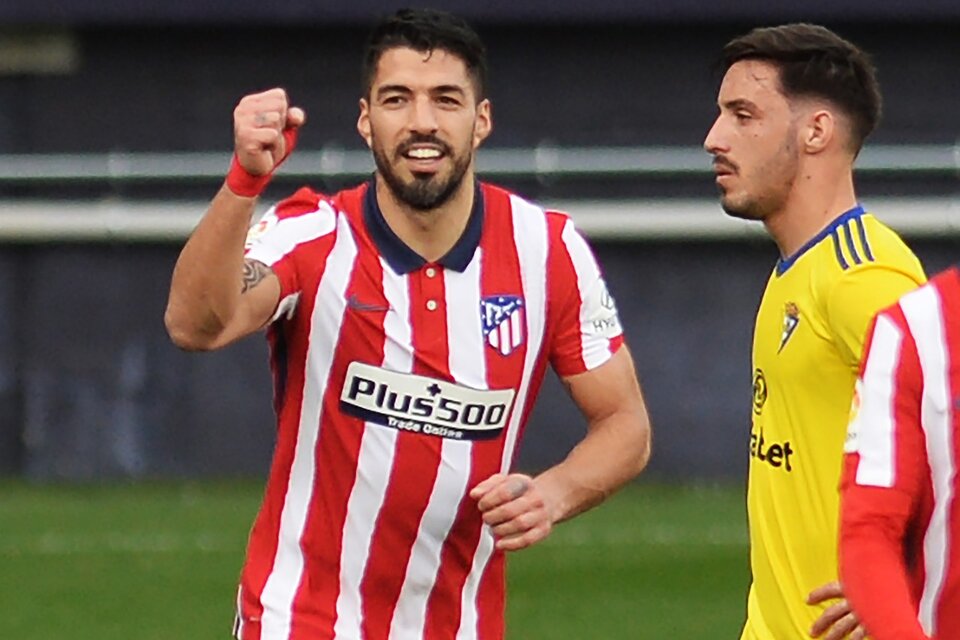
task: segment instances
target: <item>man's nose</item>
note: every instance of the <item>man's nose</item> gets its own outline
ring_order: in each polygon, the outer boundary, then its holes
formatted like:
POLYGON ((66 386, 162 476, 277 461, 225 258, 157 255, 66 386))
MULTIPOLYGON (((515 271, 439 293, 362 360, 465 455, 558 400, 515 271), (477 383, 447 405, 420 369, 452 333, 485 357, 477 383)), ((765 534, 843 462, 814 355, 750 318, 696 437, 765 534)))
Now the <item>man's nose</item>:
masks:
POLYGON ((420 133, 434 133, 438 128, 438 124, 436 116, 435 107, 432 100, 427 96, 420 96, 414 100, 409 125, 412 131, 420 133))
POLYGON ((703 143, 703 147, 706 152, 715 155, 724 150, 721 133, 721 121, 718 116, 707 133, 703 143))

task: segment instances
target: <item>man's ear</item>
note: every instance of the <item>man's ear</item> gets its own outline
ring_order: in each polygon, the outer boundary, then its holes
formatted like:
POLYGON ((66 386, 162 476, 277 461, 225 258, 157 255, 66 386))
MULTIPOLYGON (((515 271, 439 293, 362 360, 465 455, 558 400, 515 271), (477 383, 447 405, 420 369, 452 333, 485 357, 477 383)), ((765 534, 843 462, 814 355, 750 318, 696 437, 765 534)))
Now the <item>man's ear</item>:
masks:
POLYGON ((818 109, 811 112, 806 121, 801 142, 805 151, 811 154, 820 153, 829 147, 839 133, 837 118, 830 109, 818 109))
POLYGON ((474 128, 473 143, 474 149, 478 148, 482 143, 490 134, 493 128, 491 106, 489 99, 483 99, 477 106, 477 114, 474 128))
POLYGON ((368 146, 372 148, 372 139, 369 112, 369 104, 366 98, 361 98, 359 101, 359 114, 357 124, 357 130, 360 135, 365 141, 368 146))

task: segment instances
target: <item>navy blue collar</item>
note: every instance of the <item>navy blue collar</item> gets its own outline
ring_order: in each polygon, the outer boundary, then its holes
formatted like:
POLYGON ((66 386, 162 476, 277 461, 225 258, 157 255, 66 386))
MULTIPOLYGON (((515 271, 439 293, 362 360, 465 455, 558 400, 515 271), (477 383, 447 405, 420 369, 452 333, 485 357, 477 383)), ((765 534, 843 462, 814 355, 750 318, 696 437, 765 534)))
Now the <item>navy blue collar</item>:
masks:
MULTIPOLYGON (((378 250, 393 270, 400 275, 408 274, 427 264, 426 260, 403 242, 389 226, 384 218, 376 197, 376 181, 371 179, 366 192, 363 205, 363 216, 366 227, 378 250)), ((473 206, 466 228, 454 246, 436 262, 446 268, 463 273, 472 259, 481 240, 484 215, 484 204, 482 191, 478 182, 476 182, 473 206)))
POLYGON ((838 217, 811 239, 792 255, 787 258, 782 258, 778 260, 776 267, 776 272, 777 276, 781 276, 804 254, 836 230, 839 226, 852 219, 862 216, 865 212, 862 206, 858 204, 838 217))

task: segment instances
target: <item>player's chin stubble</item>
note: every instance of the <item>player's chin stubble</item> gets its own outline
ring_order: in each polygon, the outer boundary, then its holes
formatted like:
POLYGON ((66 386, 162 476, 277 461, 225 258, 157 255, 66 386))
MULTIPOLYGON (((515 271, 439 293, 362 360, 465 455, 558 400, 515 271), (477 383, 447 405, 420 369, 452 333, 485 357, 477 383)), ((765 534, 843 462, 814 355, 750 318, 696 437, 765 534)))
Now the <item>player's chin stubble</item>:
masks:
POLYGON ((462 183, 469 161, 452 156, 454 166, 445 179, 441 173, 419 175, 415 173, 411 182, 406 182, 400 177, 382 151, 376 148, 373 154, 378 171, 396 198, 401 202, 418 211, 428 211, 441 206, 449 201, 462 183))

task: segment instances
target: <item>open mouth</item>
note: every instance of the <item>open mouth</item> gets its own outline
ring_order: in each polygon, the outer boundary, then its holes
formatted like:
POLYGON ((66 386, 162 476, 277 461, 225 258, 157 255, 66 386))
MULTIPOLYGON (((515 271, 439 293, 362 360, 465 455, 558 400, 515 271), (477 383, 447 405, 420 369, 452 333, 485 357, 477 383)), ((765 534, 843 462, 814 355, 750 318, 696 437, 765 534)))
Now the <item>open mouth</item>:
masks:
POLYGON ((444 149, 436 145, 419 144, 415 144, 407 147, 401 151, 400 155, 405 162, 409 171, 415 175, 423 177, 431 176, 436 174, 441 170, 444 160, 447 156, 444 149))
POLYGON ((444 142, 434 136, 422 135, 415 135, 401 144, 397 151, 398 156, 407 162, 410 169, 416 172, 434 172, 438 170, 441 162, 450 155, 450 149, 444 142))
POLYGON ((441 149, 434 147, 414 147, 407 150, 402 154, 405 158, 416 161, 429 161, 438 160, 445 155, 441 149))

